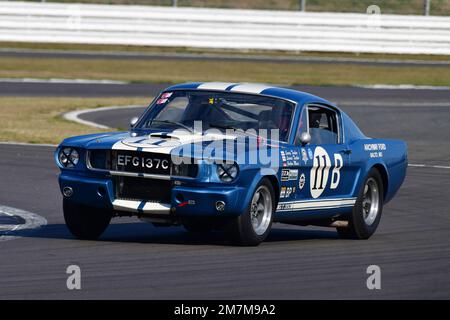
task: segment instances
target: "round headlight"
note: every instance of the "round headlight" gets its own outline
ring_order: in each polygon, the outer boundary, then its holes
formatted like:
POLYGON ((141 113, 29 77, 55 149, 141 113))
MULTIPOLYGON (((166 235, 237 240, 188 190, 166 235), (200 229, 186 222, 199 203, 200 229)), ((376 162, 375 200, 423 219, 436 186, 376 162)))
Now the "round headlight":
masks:
POLYGON ((59 153, 58 158, 61 165, 68 168, 74 167, 78 164, 79 160, 79 154, 74 148, 66 147, 67 148, 62 148, 59 153))
POLYGON ((237 176, 239 171, 238 167, 236 163, 231 164, 227 164, 223 163, 225 164, 218 164, 217 167, 217 173, 220 180, 224 182, 230 182, 234 180, 237 176))

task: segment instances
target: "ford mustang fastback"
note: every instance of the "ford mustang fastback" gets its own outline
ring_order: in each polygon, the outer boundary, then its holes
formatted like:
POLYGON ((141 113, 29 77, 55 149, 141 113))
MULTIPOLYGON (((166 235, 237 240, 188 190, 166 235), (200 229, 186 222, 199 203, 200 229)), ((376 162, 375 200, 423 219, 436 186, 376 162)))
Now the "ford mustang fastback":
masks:
POLYGON ((61 171, 59 182, 63 198, 64 217, 69 230, 79 239, 96 239, 103 233, 113 217, 134 216, 158 226, 182 225, 191 232, 225 231, 233 243, 244 245, 258 245, 268 236, 273 222, 301 225, 316 225, 336 228, 340 238, 367 239, 375 232, 380 221, 383 206, 395 196, 405 178, 407 166, 407 147, 403 141, 370 138, 364 135, 350 117, 336 106, 322 98, 295 90, 260 84, 211 82, 174 85, 159 94, 140 117, 132 119, 130 131, 93 134, 65 139, 56 149, 55 160, 61 171))

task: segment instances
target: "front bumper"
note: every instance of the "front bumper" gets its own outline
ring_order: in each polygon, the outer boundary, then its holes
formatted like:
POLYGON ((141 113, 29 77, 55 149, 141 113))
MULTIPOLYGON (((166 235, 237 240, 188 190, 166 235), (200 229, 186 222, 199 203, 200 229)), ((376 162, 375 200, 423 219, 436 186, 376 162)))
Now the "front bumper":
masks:
POLYGON ((76 203, 88 206, 108 209, 140 215, 189 216, 229 216, 238 215, 246 209, 245 198, 247 193, 247 189, 243 187, 223 185, 214 185, 194 186, 184 185, 172 187, 170 198, 170 203, 164 203, 153 201, 140 201, 124 199, 116 199, 114 182, 110 177, 100 178, 95 178, 82 175, 62 173, 59 177, 59 183, 61 191, 66 187, 70 187, 73 191, 70 200, 76 203), (220 211, 216 210, 216 204, 219 200, 225 204, 224 210, 220 211))

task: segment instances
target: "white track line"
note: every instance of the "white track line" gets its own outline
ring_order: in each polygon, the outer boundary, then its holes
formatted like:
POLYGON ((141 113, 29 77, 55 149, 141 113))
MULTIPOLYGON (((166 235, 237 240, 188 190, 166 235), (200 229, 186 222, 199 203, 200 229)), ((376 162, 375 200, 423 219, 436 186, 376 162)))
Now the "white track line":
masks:
POLYGON ((0 141, 0 145, 8 145, 25 146, 43 147, 55 147, 58 145, 52 144, 48 144, 30 143, 19 142, 9 141, 0 141))
POLYGON ((114 84, 123 85, 128 84, 128 82, 112 80, 104 79, 97 80, 85 79, 76 79, 54 78, 47 79, 39 78, 0 78, 0 82, 4 82, 25 83, 50 83, 73 84, 114 84))
POLYGON ((111 129, 110 127, 91 121, 81 119, 81 118, 78 117, 83 114, 90 113, 108 111, 122 109, 127 109, 144 107, 146 106, 140 105, 130 105, 126 106, 114 106, 98 108, 90 109, 78 110, 70 112, 63 114, 63 118, 67 120, 76 122, 85 125, 102 129, 111 129))
POLYGON ((450 166, 436 165, 417 164, 408 164, 409 167, 426 168, 444 169, 446 169, 450 170, 450 166))
POLYGON ((409 102, 387 101, 363 101, 353 100, 349 101, 343 100, 341 101, 332 101, 335 105, 346 107, 346 106, 351 107, 383 107, 395 108, 400 107, 413 107, 422 108, 439 107, 446 108, 450 107, 450 102, 446 101, 438 102, 430 102, 432 103, 424 102, 409 102))
POLYGON ((4 206, 0 205, 0 215, 4 215, 12 217, 17 216, 25 220, 25 224, 9 225, 0 225, 0 241, 5 241, 14 239, 20 236, 14 235, 14 231, 24 230, 31 230, 39 228, 47 224, 47 220, 45 218, 34 213, 11 207, 4 206))
POLYGON ((450 90, 450 86, 438 86, 420 85, 416 85, 404 84, 396 85, 380 84, 376 84, 374 85, 357 85, 354 87, 356 87, 368 89, 395 90, 450 90))

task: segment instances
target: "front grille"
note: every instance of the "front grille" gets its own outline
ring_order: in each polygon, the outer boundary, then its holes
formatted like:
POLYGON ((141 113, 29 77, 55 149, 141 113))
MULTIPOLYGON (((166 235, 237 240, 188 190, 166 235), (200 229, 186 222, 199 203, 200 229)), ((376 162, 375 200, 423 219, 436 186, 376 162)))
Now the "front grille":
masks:
POLYGON ((116 193, 116 198, 120 199, 135 200, 141 200, 156 201, 166 203, 170 203, 171 199, 171 193, 172 185, 171 181, 153 179, 149 179, 137 177, 127 177, 122 176, 118 177, 115 177, 116 193))
POLYGON ((108 150, 90 150, 88 155, 89 157, 89 162, 91 167, 95 169, 106 170, 110 170, 112 166, 111 161, 111 152, 108 150))

